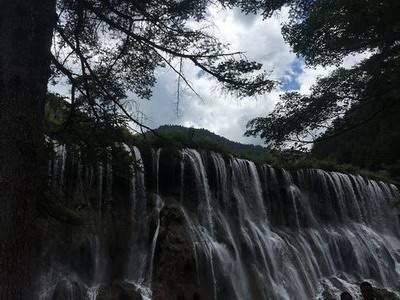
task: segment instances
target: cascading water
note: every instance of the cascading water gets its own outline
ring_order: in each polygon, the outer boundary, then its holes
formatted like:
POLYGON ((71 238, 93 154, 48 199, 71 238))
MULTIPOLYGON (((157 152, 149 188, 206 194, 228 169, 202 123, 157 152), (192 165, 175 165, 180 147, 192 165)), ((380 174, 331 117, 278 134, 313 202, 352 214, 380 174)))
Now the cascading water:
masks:
MULTIPOLYGON (((157 249, 165 250, 156 247, 162 224, 160 217, 163 208, 173 201, 185 217, 182 225, 189 238, 194 257, 196 274, 194 284, 199 290, 192 299, 238 300, 271 299, 317 299, 326 287, 336 295, 345 290, 350 291, 355 298, 359 296, 356 284, 363 280, 369 280, 377 285, 396 289, 400 278, 400 228, 398 213, 394 207, 395 201, 399 199, 399 191, 395 186, 366 179, 362 177, 318 170, 285 171, 265 165, 257 166, 252 162, 214 153, 185 149, 175 156, 178 161, 176 165, 162 164, 164 152, 160 149, 151 151, 151 158, 148 164, 144 162, 144 154, 135 147, 124 147, 135 160, 131 172, 129 204, 126 212, 130 221, 130 233, 125 241, 128 251, 119 280, 132 284, 143 299, 151 299, 153 272, 160 272, 157 249), (176 174, 176 181, 167 181, 160 177, 167 173, 176 174), (176 189, 167 188, 163 182, 176 182, 176 189)), ((112 198, 115 193, 110 166, 101 170, 85 169, 81 165, 79 173, 84 178, 79 182, 98 189, 98 206, 104 203, 104 190, 112 198), (97 181, 92 179, 93 173, 97 174, 97 181)), ((102 280, 97 279, 90 283, 85 282, 86 298, 95 300, 99 292, 97 288, 107 276, 103 276, 102 280)), ((52 177, 59 183, 66 164, 56 161, 52 177)), ((90 257, 107 260, 106 255, 92 253, 90 257)), ((71 272, 63 277, 80 278, 80 274, 71 272)), ((65 149, 60 148, 58 157, 65 157, 65 149)), ((76 292, 72 286, 66 285, 72 294, 76 292)), ((100 245, 103 238, 96 233, 100 245)), ((94 264, 113 264, 106 261, 94 264)), ((45 300, 54 299, 50 296, 41 298, 45 300)))
MULTIPOLYGON (((153 210, 149 209, 148 201, 146 193, 144 173, 145 171, 141 153, 137 147, 133 147, 133 151, 135 166, 133 169, 132 190, 132 212, 133 225, 130 243, 130 252, 128 260, 125 280, 133 284, 145 299, 150 299, 151 295, 151 277, 153 265, 153 258, 159 230, 159 214, 163 204, 161 197, 157 194, 153 196, 154 206, 153 210), (150 230, 150 217, 156 219, 156 227, 153 233, 150 230)), ((152 158, 156 174, 158 173, 159 164, 159 160, 161 149, 153 153, 152 158)), ((156 192, 158 189, 158 175, 156 175, 156 192)))
POLYGON ((211 153, 211 161, 194 150, 184 150, 184 154, 188 157, 185 170, 192 167, 197 194, 204 195, 204 204, 211 209, 202 209, 202 202, 195 208, 191 203, 192 199, 190 195, 183 199, 182 204, 191 236, 195 243, 197 260, 206 267, 200 267, 200 272, 209 272, 208 276, 200 276, 208 281, 205 286, 212 287, 214 299, 310 299, 317 296, 319 290, 328 285, 338 292, 351 288, 351 283, 367 279, 386 286, 396 287, 399 277, 399 223, 393 205, 400 195, 396 187, 354 176, 317 170, 303 170, 292 172, 262 166, 258 171, 254 163, 244 160, 229 158, 229 168, 220 154, 211 153), (215 186, 210 189, 207 176, 215 177, 215 186), (210 161, 212 168, 203 166, 210 161), (209 174, 205 174, 205 169, 209 170, 209 174))
POLYGON ((106 276, 107 270, 106 254, 100 232, 103 206, 111 198, 112 176, 111 164, 106 160, 106 168, 101 161, 93 166, 82 166, 79 150, 70 149, 65 145, 60 145, 56 143, 54 157, 49 162, 49 173, 50 191, 53 201, 58 202, 57 206, 64 207, 68 210, 72 208, 80 209, 85 208, 95 212, 87 216, 86 223, 75 227, 80 227, 87 231, 79 237, 84 247, 79 249, 81 257, 69 257, 72 253, 67 251, 68 247, 72 242, 74 230, 67 230, 62 224, 49 222, 50 227, 55 227, 50 232, 57 234, 57 243, 52 241, 44 245, 43 261, 46 261, 45 271, 39 279, 38 297, 40 300, 61 299, 81 300, 85 299, 94 300, 97 296, 99 286, 106 276), (60 249, 56 247, 66 247, 60 249))

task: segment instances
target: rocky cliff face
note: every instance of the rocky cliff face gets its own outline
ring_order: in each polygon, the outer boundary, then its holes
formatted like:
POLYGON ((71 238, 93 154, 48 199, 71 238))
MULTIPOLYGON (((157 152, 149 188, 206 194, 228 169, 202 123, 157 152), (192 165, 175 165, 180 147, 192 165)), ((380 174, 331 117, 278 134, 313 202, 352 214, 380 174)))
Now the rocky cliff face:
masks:
POLYGON ((154 293, 153 298, 158 300, 167 299, 210 299, 209 294, 206 290, 202 289, 198 281, 197 274, 196 257, 190 236, 187 230, 184 214, 179 205, 167 204, 163 210, 160 217, 160 227, 154 261, 153 286, 154 293))
POLYGON ((63 146, 56 147, 56 154, 49 165, 51 192, 57 203, 47 208, 49 217, 42 226, 47 238, 43 244, 42 275, 37 284, 38 297, 43 300, 86 299, 94 300, 151 299, 161 300, 260 299, 310 299, 327 294, 337 299, 342 291, 347 291, 357 296, 359 283, 367 278, 376 286, 397 289, 400 276, 397 266, 400 262, 400 232, 398 213, 393 205, 400 195, 396 187, 357 176, 313 170, 287 171, 266 166, 257 166, 249 161, 222 156, 216 153, 191 150, 141 149, 120 145, 101 158, 89 163, 79 151, 63 146))

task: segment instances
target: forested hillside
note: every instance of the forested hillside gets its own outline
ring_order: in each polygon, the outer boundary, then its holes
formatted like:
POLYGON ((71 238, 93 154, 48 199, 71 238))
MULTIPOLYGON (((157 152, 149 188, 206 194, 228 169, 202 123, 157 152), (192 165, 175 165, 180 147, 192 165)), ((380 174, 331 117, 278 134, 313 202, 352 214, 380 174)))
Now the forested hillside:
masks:
POLYGON ((170 143, 175 144, 177 143, 184 147, 201 148, 213 150, 238 157, 245 157, 254 161, 265 161, 270 152, 264 147, 257 145, 241 144, 243 143, 234 142, 226 138, 213 133, 206 129, 189 128, 177 125, 164 125, 155 130, 156 135, 152 134, 153 143, 155 138, 159 144, 170 143))
MULTIPOLYGON (((128 129, 129 125, 128 119, 120 118, 109 122, 110 115, 106 113, 99 119, 92 116, 84 109, 77 111, 71 116, 69 112, 70 104, 59 96, 50 93, 47 98, 46 111, 46 130, 49 137, 64 143, 77 145, 87 153, 92 153, 93 157, 87 157, 90 161, 106 155, 106 149, 118 143, 134 144, 146 148, 160 148, 169 149, 173 151, 185 148, 214 151, 220 153, 226 157, 231 156, 247 159, 260 164, 266 163, 274 167, 294 170, 303 169, 317 169, 362 175, 380 180, 398 182, 399 173, 397 165, 393 163, 398 155, 394 145, 398 145, 398 131, 396 120, 396 111, 387 112, 387 117, 380 124, 381 118, 344 134, 340 134, 336 138, 322 139, 313 148, 312 152, 306 152, 294 150, 275 150, 256 145, 251 145, 235 142, 204 129, 190 128, 177 125, 163 125, 156 129, 142 133, 134 133, 128 129), (381 148, 379 143, 387 146, 381 148), (366 143, 369 147, 363 147, 366 143)), ((364 110, 354 112, 353 120, 364 110)))
POLYGON ((350 164, 374 171, 387 170, 392 177, 400 177, 400 125, 399 120, 400 110, 399 106, 394 106, 392 109, 381 112, 379 118, 374 118, 363 124, 345 132, 341 132, 342 128, 347 128, 346 122, 352 124, 365 120, 371 115, 373 111, 365 107, 360 109, 354 109, 347 113, 345 118, 336 123, 335 126, 324 135, 314 145, 312 151, 312 155, 319 159, 326 159, 335 161, 341 164, 350 164))

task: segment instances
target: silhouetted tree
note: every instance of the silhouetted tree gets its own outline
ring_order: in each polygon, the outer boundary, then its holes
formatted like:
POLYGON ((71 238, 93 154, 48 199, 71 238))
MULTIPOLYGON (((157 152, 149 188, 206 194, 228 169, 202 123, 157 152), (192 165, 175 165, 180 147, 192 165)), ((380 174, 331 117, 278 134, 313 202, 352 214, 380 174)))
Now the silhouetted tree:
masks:
POLYGON ((259 135, 273 147, 284 147, 290 145, 299 147, 336 136, 362 126, 373 119, 384 118, 386 113, 399 104, 400 68, 400 22, 397 16, 400 11, 400 1, 339 0, 337 1, 323 0, 308 1, 304 0, 285 1, 290 7, 290 20, 283 28, 283 35, 297 54, 310 66, 340 64, 347 55, 369 51, 372 55, 351 69, 339 68, 327 77, 318 80, 308 96, 293 92, 282 94, 281 101, 273 112, 265 117, 256 118, 248 123, 247 135, 259 135), (352 118, 358 111, 361 117, 352 118))
POLYGON ((139 120, 131 116, 126 105, 127 93, 134 93, 138 98, 147 99, 151 97, 151 89, 156 81, 155 70, 160 67, 170 67, 191 88, 189 83, 181 72, 174 67, 175 58, 189 61, 206 74, 217 79, 223 87, 241 96, 252 95, 270 90, 273 84, 261 70, 261 64, 249 61, 240 53, 228 53, 224 45, 202 28, 194 30, 193 22, 205 20, 207 7, 216 2, 229 7, 235 5, 247 12, 257 10, 262 3, 258 1, 164 0, 40 0, 0 0, 0 180, 0 299, 33 299, 32 279, 37 268, 34 261, 37 232, 35 227, 36 205, 39 200, 43 200, 46 188, 46 169, 44 145, 44 103, 49 77, 56 81, 63 76, 71 87, 70 112, 72 117, 77 109, 90 111, 92 117, 101 119, 105 111, 123 115, 138 126, 145 127, 139 120))

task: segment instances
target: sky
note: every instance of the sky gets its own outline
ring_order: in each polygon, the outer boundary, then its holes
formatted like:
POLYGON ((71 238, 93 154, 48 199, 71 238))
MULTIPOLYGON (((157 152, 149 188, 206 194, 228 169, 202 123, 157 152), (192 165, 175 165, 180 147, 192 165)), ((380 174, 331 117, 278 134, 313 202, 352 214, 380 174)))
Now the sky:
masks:
MULTIPOLYGON (((244 51, 249 59, 263 63, 264 69, 271 73, 271 78, 281 83, 277 88, 267 94, 251 98, 239 99, 218 89, 218 83, 208 76, 203 76, 192 64, 184 63, 184 73, 194 88, 201 95, 201 99, 182 84, 182 88, 178 114, 176 105, 177 99, 177 75, 170 70, 164 69, 158 71, 158 81, 153 92, 153 97, 151 101, 139 102, 137 107, 144 115, 143 121, 152 128, 165 124, 175 124, 198 128, 204 128, 237 142, 255 144, 261 144, 265 143, 258 137, 244 137, 247 122, 255 117, 264 116, 271 112, 278 101, 281 93, 291 90, 297 90, 303 93, 309 92, 310 88, 319 76, 324 76, 333 70, 333 67, 323 68, 309 68, 305 66, 302 59, 297 57, 292 51, 290 46, 285 42, 281 33, 281 27, 288 19, 288 9, 284 8, 278 13, 267 19, 254 15, 245 15, 238 9, 225 10, 217 7, 211 7, 209 11, 209 19, 212 26, 213 33, 224 42, 230 43, 230 51, 244 51)), ((350 65, 354 64, 359 59, 349 58, 345 64, 350 65)))
MULTIPOLYGON (((263 68, 270 73, 270 78, 279 81, 280 85, 269 93, 255 97, 240 99, 219 89, 216 80, 204 75, 193 65, 187 62, 183 62, 183 73, 196 91, 201 97, 196 96, 182 81, 178 110, 176 105, 177 99, 177 89, 178 77, 172 70, 164 69, 157 70, 157 82, 153 90, 153 96, 150 101, 144 100, 134 101, 135 105, 131 110, 140 112, 141 121, 151 128, 155 128, 165 124, 174 124, 198 128, 204 128, 237 142, 256 144, 263 144, 262 140, 256 137, 244 137, 247 122, 255 117, 264 116, 271 112, 278 101, 280 94, 286 91, 294 90, 304 93, 308 93, 318 77, 328 75, 335 67, 323 67, 311 68, 304 65, 303 60, 295 55, 288 44, 284 41, 281 31, 281 27, 288 19, 288 9, 284 8, 273 16, 267 19, 257 15, 245 15, 238 9, 232 9, 226 10, 215 6, 209 8, 208 23, 213 34, 217 36, 220 40, 230 45, 230 51, 244 51, 249 59, 263 63, 263 68)), ((351 67, 366 55, 359 55, 346 58, 343 65, 351 67)))

